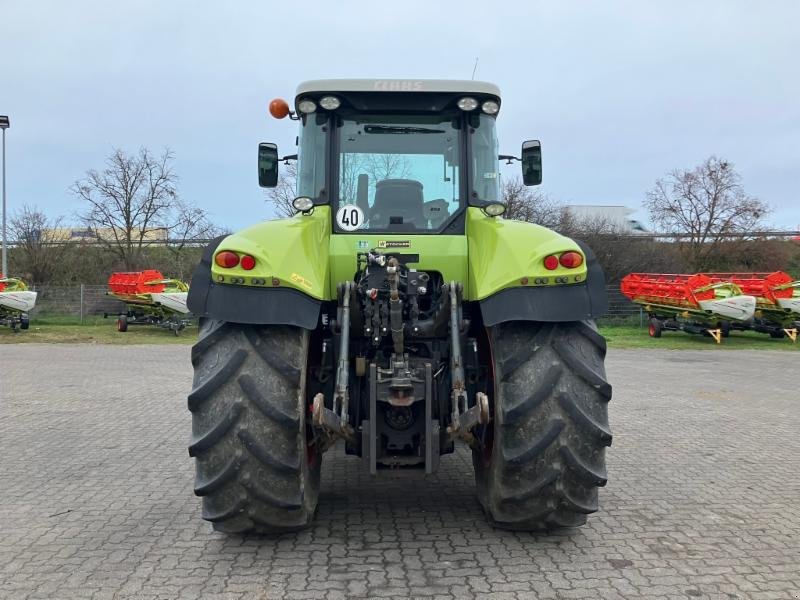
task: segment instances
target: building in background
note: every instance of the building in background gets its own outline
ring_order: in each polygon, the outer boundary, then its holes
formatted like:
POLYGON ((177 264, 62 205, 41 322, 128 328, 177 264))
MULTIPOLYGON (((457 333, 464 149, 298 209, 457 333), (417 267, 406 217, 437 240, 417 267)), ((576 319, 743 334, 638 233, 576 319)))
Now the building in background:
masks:
POLYGON ((647 233, 648 229, 638 220, 632 217, 636 210, 623 206, 585 205, 568 205, 563 209, 571 218, 578 222, 593 223, 601 223, 606 224, 624 233, 634 234, 639 233, 647 233))
MULTIPOLYGON (((114 240, 113 230, 109 228, 94 229, 65 227, 48 231, 48 238, 54 242, 96 243, 99 240, 114 240)), ((144 242, 162 242, 168 239, 169 229, 160 227, 147 230, 144 236, 144 242)))

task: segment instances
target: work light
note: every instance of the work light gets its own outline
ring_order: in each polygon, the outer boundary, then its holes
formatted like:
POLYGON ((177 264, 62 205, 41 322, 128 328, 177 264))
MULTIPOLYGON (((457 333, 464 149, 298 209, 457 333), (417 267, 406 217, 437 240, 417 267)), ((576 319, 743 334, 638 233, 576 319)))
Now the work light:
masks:
POLYGON ((487 114, 492 115, 496 115, 499 111, 499 105, 496 101, 488 100, 482 104, 482 111, 487 114))
POLYGON ((463 97, 457 101, 457 107, 464 111, 470 111, 475 110, 478 106, 478 102, 475 98, 469 97, 463 97))
POLYGON ((319 104, 323 109, 328 110, 334 110, 338 108, 341 104, 340 100, 334 96, 324 96, 319 100, 319 104))
POLYGON ((312 198, 300 196, 294 199, 292 203, 293 206, 297 211, 304 212, 311 210, 314 206, 312 198))
POLYGON ((299 101, 297 106, 299 111, 305 114, 309 114, 316 111, 316 103, 312 100, 307 98, 299 101))

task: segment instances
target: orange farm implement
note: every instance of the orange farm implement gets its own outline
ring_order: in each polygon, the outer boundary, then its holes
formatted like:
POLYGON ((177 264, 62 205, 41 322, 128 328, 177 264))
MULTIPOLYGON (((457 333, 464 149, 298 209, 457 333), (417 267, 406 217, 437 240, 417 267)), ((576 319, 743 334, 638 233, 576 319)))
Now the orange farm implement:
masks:
POLYGON ((173 331, 176 335, 192 322, 186 304, 188 286, 182 281, 165 278, 158 270, 145 270, 137 272, 118 272, 111 275, 108 282, 108 294, 125 303, 127 309, 126 313, 120 314, 117 319, 117 329, 121 332, 127 331, 129 325, 154 325, 173 331))
POLYGON ((641 305, 649 317, 649 333, 651 337, 660 337, 664 330, 680 330, 690 333, 710 336, 718 343, 729 334, 733 324, 752 321, 756 305, 756 298, 742 293, 741 288, 734 283, 723 281, 715 281, 707 275, 632 273, 623 278, 620 286, 622 293, 634 302, 641 305))
POLYGON ((739 287, 743 293, 756 297, 756 306, 754 318, 750 322, 732 324, 734 329, 749 329, 768 334, 774 338, 788 337, 794 342, 797 338, 800 315, 800 280, 795 280, 787 273, 780 271, 768 273, 708 273, 707 275, 713 282, 729 282, 739 287))
POLYGON ((0 325, 8 326, 15 332, 19 329, 25 330, 29 328, 29 313, 35 305, 37 293, 28 290, 24 282, 16 278, 6 278, 0 272, 0 325))

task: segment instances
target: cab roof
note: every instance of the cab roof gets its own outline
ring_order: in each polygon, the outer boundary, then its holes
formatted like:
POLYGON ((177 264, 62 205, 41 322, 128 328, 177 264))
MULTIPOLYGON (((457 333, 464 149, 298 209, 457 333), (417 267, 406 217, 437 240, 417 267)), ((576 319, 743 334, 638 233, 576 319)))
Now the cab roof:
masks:
POLYGON ((299 84, 296 93, 297 98, 304 94, 324 93, 369 92, 414 92, 455 93, 489 95, 500 99, 500 90, 496 85, 487 82, 470 80, 407 79, 323 79, 303 82, 299 84))

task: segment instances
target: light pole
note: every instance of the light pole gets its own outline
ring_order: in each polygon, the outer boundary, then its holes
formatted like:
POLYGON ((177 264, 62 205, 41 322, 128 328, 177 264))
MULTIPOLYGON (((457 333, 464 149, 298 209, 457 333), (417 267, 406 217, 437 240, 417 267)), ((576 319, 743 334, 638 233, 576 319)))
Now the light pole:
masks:
POLYGON ((9 276, 7 267, 6 224, 7 217, 6 198, 6 174, 5 161, 6 157, 5 144, 5 135, 6 129, 10 127, 10 121, 8 116, 0 116, 0 129, 2 129, 2 214, 2 268, 0 271, 5 277, 9 276))

